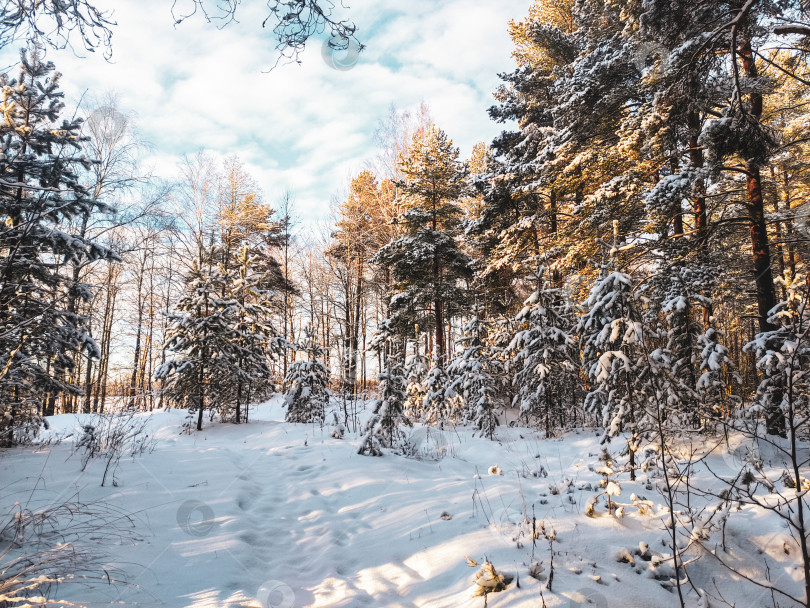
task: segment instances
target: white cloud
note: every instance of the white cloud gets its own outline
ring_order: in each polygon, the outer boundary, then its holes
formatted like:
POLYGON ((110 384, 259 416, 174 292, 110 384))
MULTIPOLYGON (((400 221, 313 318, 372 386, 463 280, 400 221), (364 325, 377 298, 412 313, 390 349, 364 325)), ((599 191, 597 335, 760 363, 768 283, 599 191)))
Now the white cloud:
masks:
MULTIPOLYGON (((170 12, 171 0, 104 1, 115 8, 114 60, 107 64, 99 52, 79 59, 69 51, 48 53, 64 76, 62 83, 69 100, 77 101, 86 89, 92 92, 115 91, 122 106, 137 111, 139 132, 154 145, 153 160, 161 176, 182 156, 206 147, 221 156, 239 154, 269 197, 291 188, 295 193, 300 216, 313 222, 327 217, 330 195, 344 189, 346 180, 375 154, 373 132, 392 102, 402 109, 426 100, 438 124, 447 131, 466 156, 476 141, 488 141, 503 128, 487 119, 486 108, 492 104, 491 93, 499 83, 496 73, 512 69, 506 21, 526 14, 527 0, 487 2, 480 0, 412 0, 405 5, 395 0, 354 0, 349 15, 359 25, 358 35, 367 46, 354 70, 333 71, 320 58, 320 40, 309 46, 300 65, 285 65, 263 74, 275 61, 275 43, 268 30, 261 28, 263 2, 242 3, 238 22, 220 30, 196 17, 174 27, 170 12)), ((0 54, 0 65, 10 64, 14 55, 7 50, 0 54)))

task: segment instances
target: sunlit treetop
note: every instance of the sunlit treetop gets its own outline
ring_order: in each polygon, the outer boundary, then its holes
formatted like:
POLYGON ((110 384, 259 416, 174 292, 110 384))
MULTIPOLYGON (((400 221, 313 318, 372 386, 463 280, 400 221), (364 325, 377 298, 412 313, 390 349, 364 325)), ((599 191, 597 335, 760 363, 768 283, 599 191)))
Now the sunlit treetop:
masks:
POLYGON ((538 44, 538 36, 544 37, 553 33, 555 29, 565 34, 571 34, 575 28, 573 12, 574 0, 538 0, 529 9, 528 17, 520 21, 510 20, 508 24, 508 31, 515 45, 515 49, 512 54, 519 67, 534 66, 542 66, 550 69, 557 61, 549 55, 547 45, 538 44))

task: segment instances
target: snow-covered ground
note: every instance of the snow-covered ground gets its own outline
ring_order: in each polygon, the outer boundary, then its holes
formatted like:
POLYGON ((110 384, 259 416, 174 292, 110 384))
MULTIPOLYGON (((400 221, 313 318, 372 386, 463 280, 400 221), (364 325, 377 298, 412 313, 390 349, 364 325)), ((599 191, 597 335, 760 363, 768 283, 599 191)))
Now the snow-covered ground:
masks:
MULTIPOLYGON (((3 522, 22 507, 38 509, 68 501, 101 501, 133 515, 135 536, 108 547, 110 567, 126 575, 126 585, 61 585, 57 595, 89 606, 214 607, 375 606, 483 607, 485 598, 473 596, 473 579, 479 568, 468 565, 467 556, 481 565, 486 560, 513 579, 506 590, 486 597, 490 607, 580 606, 656 608, 677 605, 666 564, 658 564, 657 555, 666 551, 662 497, 642 472, 632 484, 624 473, 615 475, 622 488, 617 502, 647 499, 655 504, 648 515, 628 507, 621 518, 608 514, 602 498, 592 518, 585 513, 589 498, 600 492, 599 436, 590 430, 547 441, 526 428, 500 428, 495 442, 473 436, 470 430, 412 429, 421 459, 387 454, 380 458, 357 455, 358 437, 348 433, 343 440, 331 436, 332 427, 285 424, 279 397, 256 409, 248 425, 210 424, 201 432, 181 434, 184 411, 155 412, 148 423, 157 443, 153 452, 121 461, 113 483, 100 487, 105 461, 94 459, 83 473, 79 455, 70 456, 75 438, 44 448, 16 448, 0 455, 3 522), (532 543, 532 526, 524 524, 524 513, 547 531, 532 543), (538 580, 529 575, 534 560, 543 566, 538 580), (545 589, 553 552, 553 585, 545 589), (648 544, 650 554, 640 555, 639 543, 648 544)), ((758 581, 769 579, 796 596, 802 596, 800 560, 778 518, 747 507, 729 517, 724 558, 758 581)), ((691 584, 734 606, 773 606, 771 594, 732 575, 709 555, 688 566, 691 584)), ((64 415, 51 418, 52 437, 81 427, 83 416, 64 415)), ((709 460, 716 473, 731 474, 740 460, 720 449, 709 460)), ((687 605, 697 605, 697 595, 690 585, 687 605)), ((93 546, 92 533, 78 543, 93 546)), ((777 596, 778 606, 793 605, 777 596)))

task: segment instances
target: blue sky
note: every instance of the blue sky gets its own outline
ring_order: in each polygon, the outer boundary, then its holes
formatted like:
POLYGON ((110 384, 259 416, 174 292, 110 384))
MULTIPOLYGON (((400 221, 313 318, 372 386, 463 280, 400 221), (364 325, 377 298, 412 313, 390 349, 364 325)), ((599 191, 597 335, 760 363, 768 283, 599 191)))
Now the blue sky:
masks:
MULTIPOLYGON (((203 148, 221 157, 237 154, 256 178, 271 205, 287 188, 295 194, 297 211, 306 224, 327 218, 330 199, 344 190, 348 181, 375 154, 374 131, 392 103, 404 110, 425 101, 438 125, 447 131, 466 158, 476 141, 490 141, 503 127, 489 120, 485 110, 493 103, 492 92, 499 83, 496 73, 512 70, 511 45, 506 29, 509 18, 522 18, 528 10, 528 0, 351 0, 348 14, 358 26, 358 36, 367 47, 352 70, 336 71, 321 59, 322 36, 309 45, 299 65, 283 65, 265 73, 276 61, 275 42, 262 26, 264 1, 249 0, 241 4, 236 22, 220 30, 196 17, 174 27, 170 0, 101 0, 98 5, 114 7, 113 58, 107 63, 100 53, 84 53, 82 58, 69 50, 47 53, 61 73, 70 108, 86 90, 93 96, 115 91, 123 109, 135 112, 140 135, 153 145, 148 157, 158 175, 173 178, 179 158, 203 148)), ((17 52, 8 50, 1 56, 3 66, 12 62, 17 52)))

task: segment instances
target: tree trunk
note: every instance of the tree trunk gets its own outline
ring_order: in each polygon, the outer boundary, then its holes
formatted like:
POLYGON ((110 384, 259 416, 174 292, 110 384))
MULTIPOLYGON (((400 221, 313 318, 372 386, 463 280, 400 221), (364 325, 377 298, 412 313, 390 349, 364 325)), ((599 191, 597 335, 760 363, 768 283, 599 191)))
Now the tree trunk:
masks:
POLYGON ((354 310, 351 339, 351 368, 352 390, 352 396, 356 395, 357 391, 358 343, 358 337, 360 324, 361 306, 362 276, 362 258, 359 254, 357 257, 357 274, 356 278, 354 310))
MULTIPOLYGON (((55 415, 55 396, 48 392, 45 397, 43 411, 44 416, 51 416, 55 415)), ((51 368, 51 361, 49 358, 46 364, 46 374, 50 376, 51 368)))
MULTIPOLYGON (((444 364, 444 335, 443 304, 441 299, 437 297, 434 301, 435 344, 435 354, 437 358, 437 365, 442 368, 444 364)), ((438 260, 434 259, 434 272, 436 277, 438 277, 438 260)))
POLYGON ((201 361, 199 373, 199 391, 198 414, 196 428, 198 431, 202 431, 202 426, 203 418, 205 394, 204 387, 204 366, 201 361))
MULTIPOLYGON (((783 248, 783 235, 781 223, 779 220, 774 223, 776 238, 777 259, 780 275, 784 278, 786 275, 786 267, 783 248)), ((774 193, 773 200, 774 212, 778 215, 780 211, 779 202, 778 190, 774 193)), ((782 292, 782 298, 786 300, 787 292, 783 283, 781 290, 782 292)), ((775 183, 776 180, 775 170, 771 166, 771 176, 775 183)))
POLYGON ((135 408, 137 390, 138 374, 140 365, 141 349, 141 340, 143 320, 143 310, 142 291, 146 260, 146 253, 144 253, 144 257, 141 263, 137 281, 137 321, 135 347, 133 358, 133 365, 128 394, 130 399, 129 408, 135 408))
POLYGON ((112 283, 118 274, 111 271, 111 281, 108 287, 108 293, 107 297, 108 301, 105 311, 105 325, 102 342, 102 358, 99 365, 99 377, 95 403, 94 408, 95 412, 102 413, 104 409, 106 400, 112 329, 117 291, 117 287, 112 283))
MULTIPOLYGON (((705 180, 701 179, 696 182, 697 195, 693 202, 693 210, 695 218, 695 225, 698 248, 701 253, 705 253, 708 224, 705 194, 705 180)), ((697 112, 689 112, 687 119, 687 124, 689 131, 689 154, 691 168, 700 169, 704 167, 704 156, 703 151, 698 142, 701 126, 701 118, 697 112)), ((703 324, 705 329, 709 328, 713 311, 711 303, 703 304, 703 324)), ((703 292, 707 302, 710 302, 709 293, 703 292)))
POLYGON ((289 245, 290 241, 289 224, 290 219, 288 213, 284 219, 285 233, 284 231, 283 260, 284 286, 283 299, 283 337, 285 344, 282 350, 282 390, 286 390, 287 384, 286 380, 288 363, 286 343, 288 339, 289 303, 289 245))
MULTIPOLYGON (((683 215, 680 199, 674 204, 672 212, 673 232, 673 236, 679 236, 684 234, 683 215)), ((677 156, 673 155, 670 159, 670 168, 673 175, 677 174, 679 171, 679 166, 677 156)))
MULTIPOLYGON (((689 112, 687 119, 690 136, 689 145, 689 149, 690 163, 693 168, 699 169, 704 167, 704 157, 702 148, 698 145, 698 138, 700 133, 701 121, 699 114, 696 112, 689 112)), ((702 179, 697 182, 698 193, 696 197, 693 201, 693 207, 695 218, 695 226, 701 245, 705 245, 704 241, 708 224, 707 218, 706 201, 704 193, 705 189, 705 183, 702 179)))
POLYGON ((142 383, 144 383, 144 392, 148 397, 149 411, 153 411, 154 405, 153 376, 154 351, 153 347, 154 343, 155 321, 155 291, 154 287, 155 267, 155 256, 152 256, 152 261, 150 273, 148 329, 147 338, 147 346, 145 353, 144 361, 145 365, 142 369, 142 383))
POLYGON ((93 359, 88 359, 85 377, 85 394, 83 408, 83 413, 87 414, 91 413, 92 389, 93 385, 92 380, 93 359))
MULTIPOLYGON (((550 193, 549 213, 550 217, 550 234, 553 242, 556 242, 558 230, 558 213, 557 192, 553 188, 550 193)), ((558 289, 562 289, 562 274, 559 268, 554 268, 551 278, 555 287, 558 289)))
MULTIPOLYGON (((205 370, 207 363, 207 350, 205 344, 206 336, 206 332, 204 329, 202 336, 203 345, 200 352, 199 375, 198 381, 199 383, 199 396, 197 425, 196 427, 198 431, 202 431, 202 426, 205 398, 205 370)), ((205 317, 208 318, 208 298, 206 292, 205 297, 205 317)), ((198 311, 198 318, 200 316, 198 311)))
POLYGON ((350 396, 353 392, 354 388, 353 383, 351 356, 352 347, 351 332, 351 311, 352 307, 351 298, 351 288, 350 277, 346 276, 344 287, 344 317, 343 340, 343 372, 344 376, 343 383, 343 395, 350 396))
POLYGON ((753 258, 756 275, 756 292, 757 296, 759 328, 761 332, 771 331, 777 328, 768 321, 768 313, 776 304, 776 298, 771 266, 771 258, 763 205, 760 170, 754 161, 750 160, 746 162, 748 205, 753 258))
MULTIPOLYGON (((759 332, 773 331, 777 328, 767 320, 769 311, 777 304, 771 266, 771 259, 763 201, 760 166, 755 158, 748 158, 746 163, 747 197, 754 264, 758 312, 759 332)), ((786 436, 784 413, 780 410, 781 391, 777 391, 769 395, 765 410, 766 432, 771 435, 786 436)), ((742 59, 744 73, 748 78, 755 79, 758 74, 751 47, 750 40, 745 40, 742 44, 739 52, 742 59)), ((750 114, 759 122, 763 108, 762 94, 755 91, 750 94, 750 114)))
MULTIPOLYGON (((242 387, 242 381, 240 377, 237 382, 237 392, 235 414, 235 423, 238 424, 241 422, 241 409, 242 387)), ((240 369, 242 365, 241 357, 240 360, 240 369)))

